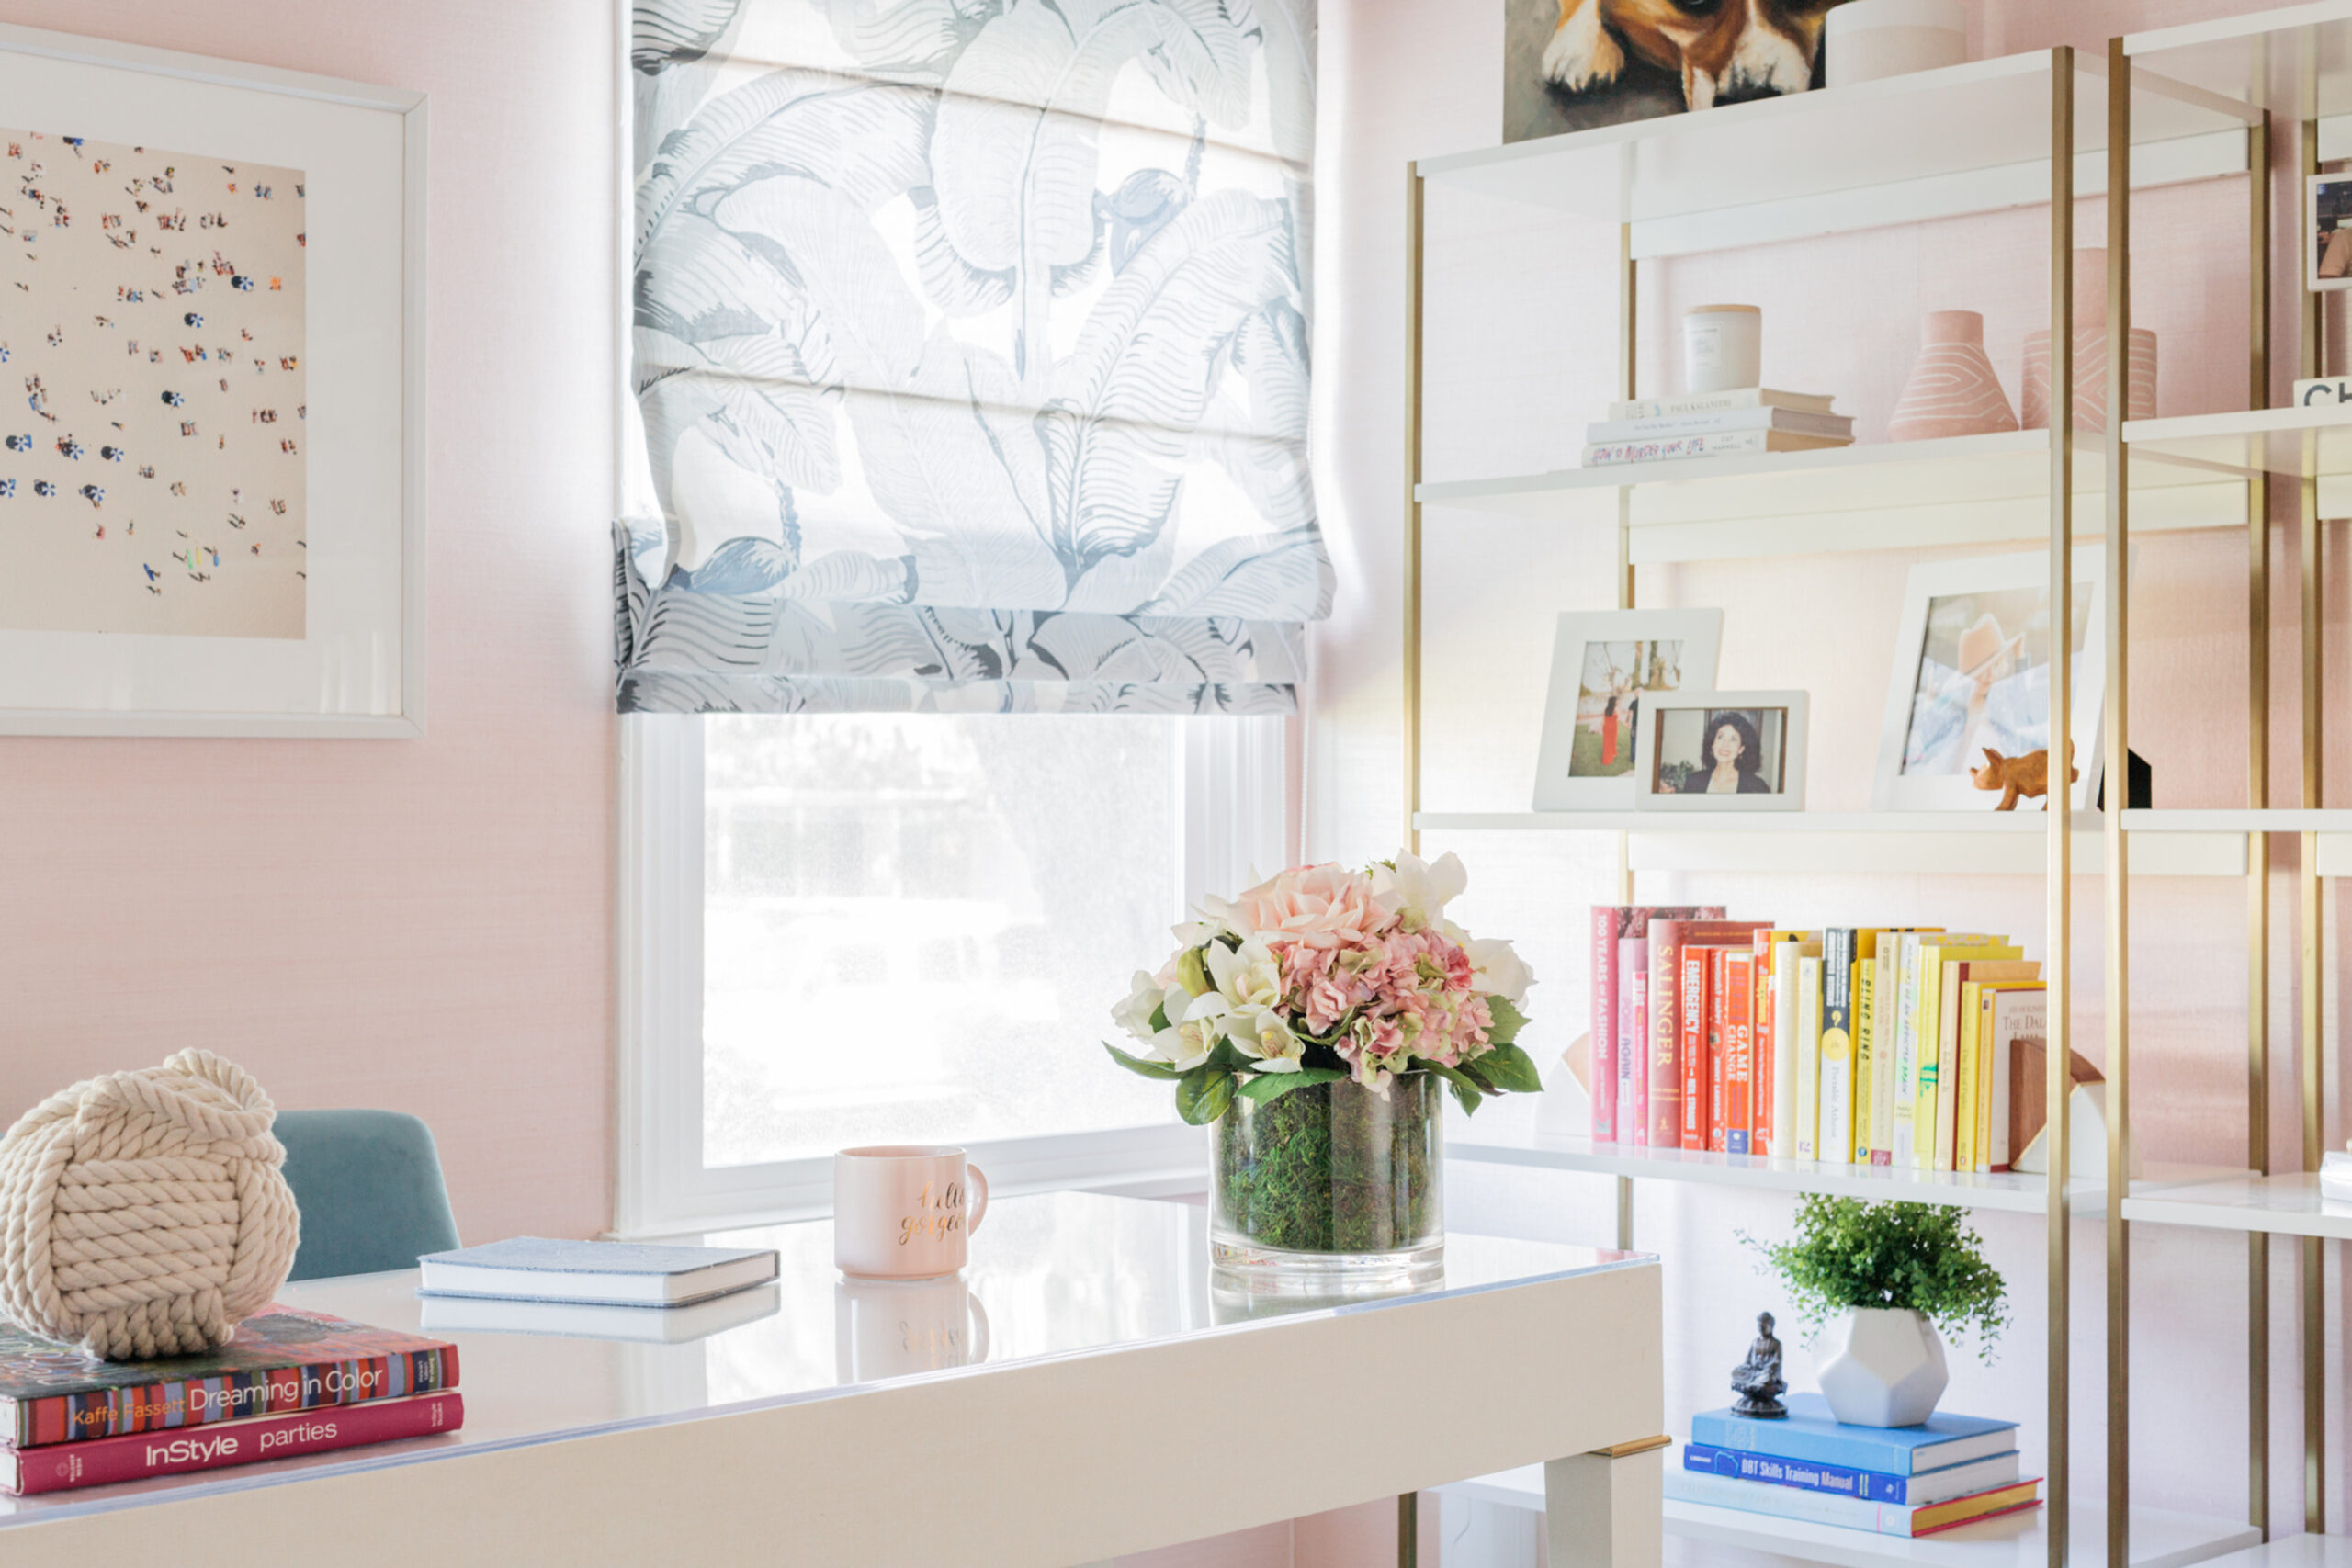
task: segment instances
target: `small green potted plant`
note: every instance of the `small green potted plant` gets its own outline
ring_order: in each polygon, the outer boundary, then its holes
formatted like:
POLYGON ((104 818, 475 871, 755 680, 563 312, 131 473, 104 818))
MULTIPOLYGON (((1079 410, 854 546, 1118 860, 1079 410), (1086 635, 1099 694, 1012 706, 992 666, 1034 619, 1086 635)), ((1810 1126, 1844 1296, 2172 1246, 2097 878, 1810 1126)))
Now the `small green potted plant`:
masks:
POLYGON ((1892 1427, 1917 1425, 1929 1417, 1949 1381, 1941 1333, 1973 1328, 1987 1361, 2008 1318, 2004 1281, 1983 1255, 1982 1239, 1955 1207, 1889 1201, 1878 1202, 1814 1194, 1798 1206, 1794 1239, 1772 1245, 1744 1235, 1784 1282, 1800 1317, 1818 1338, 1825 1325, 1830 1330, 1817 1372, 1822 1393, 1839 1422, 1892 1427))

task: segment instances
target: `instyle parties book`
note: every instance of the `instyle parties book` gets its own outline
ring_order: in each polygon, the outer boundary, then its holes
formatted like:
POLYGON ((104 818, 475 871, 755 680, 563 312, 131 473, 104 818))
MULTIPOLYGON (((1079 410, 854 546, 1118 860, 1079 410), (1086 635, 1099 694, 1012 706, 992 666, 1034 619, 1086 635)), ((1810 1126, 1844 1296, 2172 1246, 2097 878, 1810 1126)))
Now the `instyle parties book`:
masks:
POLYGON ((628 1306, 680 1306, 777 1279, 779 1258, 775 1250, 553 1240, 520 1237, 473 1247, 420 1257, 422 1295, 469 1296, 628 1306))
POLYGON ((459 1379, 457 1348, 445 1342, 274 1305, 239 1325, 232 1344, 214 1352, 159 1360, 110 1363, 0 1324, 0 1441, 19 1450, 304 1410, 350 1405, 450 1390, 459 1379))
POLYGON ((21 1495, 119 1483, 417 1438, 458 1429, 464 1417, 461 1395, 449 1392, 233 1420, 179 1430, 164 1429, 38 1448, 0 1450, 0 1492, 21 1495))

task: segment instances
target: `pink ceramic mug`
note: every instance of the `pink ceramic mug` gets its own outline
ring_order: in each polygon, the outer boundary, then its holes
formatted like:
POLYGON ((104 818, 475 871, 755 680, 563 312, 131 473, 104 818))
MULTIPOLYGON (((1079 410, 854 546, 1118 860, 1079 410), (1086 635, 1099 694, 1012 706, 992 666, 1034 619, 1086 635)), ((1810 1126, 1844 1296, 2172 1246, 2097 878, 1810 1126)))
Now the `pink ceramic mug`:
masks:
POLYGON ((834 1246, 836 1265, 844 1274, 860 1279, 924 1279, 955 1273, 967 1262, 967 1237, 983 1220, 989 1198, 986 1174, 967 1162, 964 1149, 941 1145, 876 1145, 842 1150, 836 1155, 834 1179, 834 1246), (967 1185, 978 1191, 967 1209, 967 1185))

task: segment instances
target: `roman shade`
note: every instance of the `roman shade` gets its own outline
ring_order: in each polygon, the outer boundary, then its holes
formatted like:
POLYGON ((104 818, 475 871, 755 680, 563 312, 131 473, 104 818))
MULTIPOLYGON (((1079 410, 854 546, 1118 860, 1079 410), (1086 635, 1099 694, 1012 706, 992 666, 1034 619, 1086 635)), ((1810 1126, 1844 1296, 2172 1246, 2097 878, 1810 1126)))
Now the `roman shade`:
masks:
POLYGON ((1329 615, 1333 586, 1306 461, 1314 21, 1307 0, 649 0, 633 12, 636 208, 632 276, 633 387, 659 514, 615 526, 619 706, 624 711, 1288 711, 1304 668, 1304 622, 1329 615))

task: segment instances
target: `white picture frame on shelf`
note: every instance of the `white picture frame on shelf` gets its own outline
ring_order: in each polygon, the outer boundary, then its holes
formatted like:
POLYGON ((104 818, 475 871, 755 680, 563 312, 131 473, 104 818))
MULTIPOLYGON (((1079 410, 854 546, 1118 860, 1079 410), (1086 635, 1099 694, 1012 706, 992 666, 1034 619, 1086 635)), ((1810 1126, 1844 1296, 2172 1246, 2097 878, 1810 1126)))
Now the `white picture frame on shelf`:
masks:
POLYGON ((1654 694, 1712 687, 1716 678, 1723 614, 1719 609, 1659 609, 1562 613, 1558 618, 1532 805, 1536 811, 1627 810, 1634 806, 1636 728, 1642 705, 1654 694))
MULTIPOLYGON (((1925 563, 1911 569, 1891 669, 1872 797, 1873 809, 1887 811, 1983 811, 1996 806, 2001 791, 1978 788, 1971 774, 1985 764, 1987 746, 2009 757, 2042 749, 2047 739, 2049 555, 2039 551, 1925 563)), ((2072 733, 2075 810, 2090 810, 2098 794, 2104 692, 2103 581, 2102 547, 2091 545, 2074 551, 2072 733)), ((2051 780, 2064 776, 2053 751, 2051 780)))
POLYGON ((2303 252, 2308 288, 2316 292, 2352 288, 2352 173, 2315 174, 2306 177, 2305 243, 2303 252))
POLYGON ((1804 691, 1680 692, 1652 697, 1645 705, 1636 807, 1662 812, 1803 811, 1805 792, 1809 697, 1804 691))
POLYGON ((0 734, 401 738, 422 735, 424 718, 424 321, 425 100, 423 94, 20 27, 0 27, 0 147, 19 235, 0 259, 0 335, 10 384, 40 377, 40 394, 0 421, 0 734))

